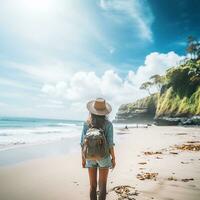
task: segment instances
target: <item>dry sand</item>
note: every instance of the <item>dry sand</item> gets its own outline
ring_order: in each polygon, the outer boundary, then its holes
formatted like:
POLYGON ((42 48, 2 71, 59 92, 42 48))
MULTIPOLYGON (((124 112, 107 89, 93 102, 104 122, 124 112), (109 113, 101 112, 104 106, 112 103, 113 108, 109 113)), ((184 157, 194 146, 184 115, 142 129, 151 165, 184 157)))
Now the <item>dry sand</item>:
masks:
MULTIPOLYGON (((157 127, 153 126, 148 128, 133 128, 126 130, 120 130, 120 135, 116 136, 118 142, 116 144, 116 160, 117 164, 114 170, 110 171, 107 188, 108 190, 107 200, 124 199, 112 189, 117 186, 127 185, 135 188, 138 192, 137 196, 133 194, 129 196, 129 199, 134 198, 138 200, 146 199, 181 200, 200 200, 200 151, 190 151, 173 149, 174 145, 187 144, 188 141, 200 141, 200 128, 170 127, 157 127), (152 180, 140 180, 136 177, 139 173, 141 177, 146 173, 146 177, 150 177, 148 173, 157 173, 152 180), (157 151, 157 154, 149 155, 149 153, 157 151), (195 180, 186 180, 191 178, 195 180)), ((35 159, 18 164, 0 167, 0 200, 89 200, 89 183, 87 169, 81 169, 80 152, 74 152, 67 155, 56 156, 47 158, 35 159)), ((127 196, 124 192, 123 197, 127 196)))

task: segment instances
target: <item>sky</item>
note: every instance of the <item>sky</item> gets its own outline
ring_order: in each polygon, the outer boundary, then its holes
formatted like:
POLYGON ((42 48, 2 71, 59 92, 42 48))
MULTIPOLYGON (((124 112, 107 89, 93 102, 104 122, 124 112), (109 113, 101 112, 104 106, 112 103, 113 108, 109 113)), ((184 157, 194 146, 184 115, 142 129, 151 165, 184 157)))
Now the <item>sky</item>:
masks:
POLYGON ((164 74, 169 67, 176 66, 185 55, 187 36, 192 35, 198 38, 200 34, 200 5, 198 0, 83 0, 0 0, 0 116, 13 116, 70 119, 84 120, 88 114, 86 103, 90 100, 99 97, 105 98, 111 105, 113 110, 109 118, 113 119, 120 105, 131 102, 148 95, 148 93, 139 89, 140 85, 155 74, 164 74))

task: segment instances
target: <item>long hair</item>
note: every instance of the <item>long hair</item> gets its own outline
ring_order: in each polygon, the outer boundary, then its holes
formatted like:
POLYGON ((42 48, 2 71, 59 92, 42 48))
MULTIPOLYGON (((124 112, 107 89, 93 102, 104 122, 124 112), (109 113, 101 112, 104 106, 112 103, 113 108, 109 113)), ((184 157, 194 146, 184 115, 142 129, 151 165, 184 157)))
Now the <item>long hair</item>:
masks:
POLYGON ((91 127, 103 129, 105 128, 105 124, 108 119, 107 116, 103 115, 104 116, 97 115, 90 113, 89 117, 87 121, 87 122, 89 125, 91 127))

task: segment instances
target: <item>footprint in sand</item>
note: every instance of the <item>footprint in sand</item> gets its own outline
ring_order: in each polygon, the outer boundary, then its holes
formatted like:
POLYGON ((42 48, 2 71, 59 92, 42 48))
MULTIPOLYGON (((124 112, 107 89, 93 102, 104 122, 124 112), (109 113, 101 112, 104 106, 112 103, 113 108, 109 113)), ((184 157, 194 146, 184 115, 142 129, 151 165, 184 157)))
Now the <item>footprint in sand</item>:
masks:
POLYGON ((76 181, 74 181, 72 182, 78 186, 80 184, 76 181))

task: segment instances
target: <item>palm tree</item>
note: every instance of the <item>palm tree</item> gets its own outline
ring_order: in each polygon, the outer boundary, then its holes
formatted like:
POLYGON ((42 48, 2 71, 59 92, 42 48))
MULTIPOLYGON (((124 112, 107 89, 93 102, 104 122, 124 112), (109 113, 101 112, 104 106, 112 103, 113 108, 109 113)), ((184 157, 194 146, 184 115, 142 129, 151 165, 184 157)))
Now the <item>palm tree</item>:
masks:
POLYGON ((151 75, 150 80, 154 81, 153 82, 153 84, 157 86, 158 91, 160 91, 165 79, 164 76, 163 76, 156 74, 152 76, 151 75))
POLYGON ((140 87, 140 89, 147 90, 149 94, 150 95, 151 95, 150 91, 150 87, 154 84, 152 82, 148 81, 143 83, 142 84, 140 87))
POLYGON ((188 37, 188 42, 186 50, 191 56, 191 59, 196 59, 200 58, 200 43, 195 37, 191 36, 188 37))

